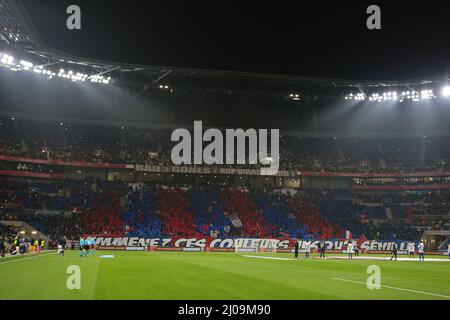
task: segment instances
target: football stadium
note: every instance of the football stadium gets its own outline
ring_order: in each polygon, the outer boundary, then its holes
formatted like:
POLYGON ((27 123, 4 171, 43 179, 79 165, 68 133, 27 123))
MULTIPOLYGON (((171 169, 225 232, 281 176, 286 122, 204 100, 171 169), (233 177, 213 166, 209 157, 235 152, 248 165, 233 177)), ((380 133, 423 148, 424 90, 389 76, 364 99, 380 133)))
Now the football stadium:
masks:
POLYGON ((0 0, 0 300, 450 300, 450 87, 447 76, 397 80, 360 80, 198 68, 161 66, 87 58, 76 53, 60 51, 49 46, 34 24, 31 12, 18 0, 0 0))

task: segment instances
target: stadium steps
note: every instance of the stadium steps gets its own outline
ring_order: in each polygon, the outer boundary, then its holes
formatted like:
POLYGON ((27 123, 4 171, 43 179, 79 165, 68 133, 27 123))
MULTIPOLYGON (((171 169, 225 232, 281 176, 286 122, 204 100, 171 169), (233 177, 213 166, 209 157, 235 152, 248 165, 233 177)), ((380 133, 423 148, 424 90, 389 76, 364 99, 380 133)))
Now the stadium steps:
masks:
POLYGON ((450 236, 449 236, 438 246, 438 250, 445 250, 450 242, 450 236))

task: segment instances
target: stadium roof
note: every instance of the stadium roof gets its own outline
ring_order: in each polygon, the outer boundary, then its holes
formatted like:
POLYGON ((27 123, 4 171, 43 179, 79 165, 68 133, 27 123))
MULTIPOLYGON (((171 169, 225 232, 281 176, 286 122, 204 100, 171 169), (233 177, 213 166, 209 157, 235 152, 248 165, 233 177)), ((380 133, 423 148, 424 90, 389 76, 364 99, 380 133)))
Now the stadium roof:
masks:
POLYGON ((254 73, 174 67, 162 66, 152 66, 113 62, 90 59, 75 56, 47 47, 42 40, 20 1, 14 0, 0 0, 0 27, 1 47, 5 50, 11 49, 21 51, 38 59, 41 65, 49 66, 53 65, 57 68, 80 68, 91 75, 107 75, 116 80, 134 84, 144 88, 138 93, 142 93, 150 89, 165 89, 180 88, 175 93, 196 94, 198 99, 215 92, 221 95, 243 94, 242 100, 249 99, 255 95, 274 96, 288 100, 293 97, 302 96, 309 97, 341 95, 353 91, 371 90, 371 88, 396 87, 410 88, 433 83, 440 83, 448 80, 439 77, 398 81, 362 81, 287 75, 254 73))
POLYGON ((0 39, 2 43, 31 50, 44 46, 43 43, 38 33, 33 25, 20 1, 4 0, 0 0, 0 39))

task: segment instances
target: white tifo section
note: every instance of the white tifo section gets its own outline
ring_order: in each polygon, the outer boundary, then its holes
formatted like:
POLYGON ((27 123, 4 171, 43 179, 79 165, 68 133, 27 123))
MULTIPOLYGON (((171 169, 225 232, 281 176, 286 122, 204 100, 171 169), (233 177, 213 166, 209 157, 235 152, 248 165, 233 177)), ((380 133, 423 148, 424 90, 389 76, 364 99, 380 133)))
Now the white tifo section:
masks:
MULTIPOLYGON (((421 294, 439 297, 450 299, 450 296, 439 294, 428 292, 415 290, 402 288, 384 285, 380 285, 381 287, 395 290, 404 291, 421 294)), ((367 283, 365 282, 351 280, 338 278, 329 278, 333 280, 347 282, 360 284, 367 285, 367 283)))
POLYGON ((234 240, 234 247, 236 253, 243 252, 269 252, 276 253, 277 249, 277 244, 280 240, 272 239, 253 239, 243 238, 241 239, 239 238, 234 240))
POLYGON ((243 225, 241 221, 236 214, 233 214, 229 216, 229 218, 232 224, 237 228, 241 228, 243 225))

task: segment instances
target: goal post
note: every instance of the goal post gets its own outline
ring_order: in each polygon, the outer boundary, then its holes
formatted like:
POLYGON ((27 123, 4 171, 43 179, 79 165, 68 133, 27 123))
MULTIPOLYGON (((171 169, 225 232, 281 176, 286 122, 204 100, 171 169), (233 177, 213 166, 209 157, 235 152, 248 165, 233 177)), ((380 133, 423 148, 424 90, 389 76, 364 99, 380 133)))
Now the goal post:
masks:
POLYGON ((278 240, 270 239, 264 239, 262 240, 259 248, 259 252, 276 253, 277 253, 277 243, 279 242, 278 240))
POLYGON ((270 239, 256 239, 242 238, 234 239, 234 245, 235 253, 256 253, 260 252, 277 253, 277 246, 278 240, 270 239))
POLYGON ((238 238, 234 239, 234 245, 235 253, 253 253, 258 252, 256 247, 251 245, 251 239, 243 238, 238 238))

